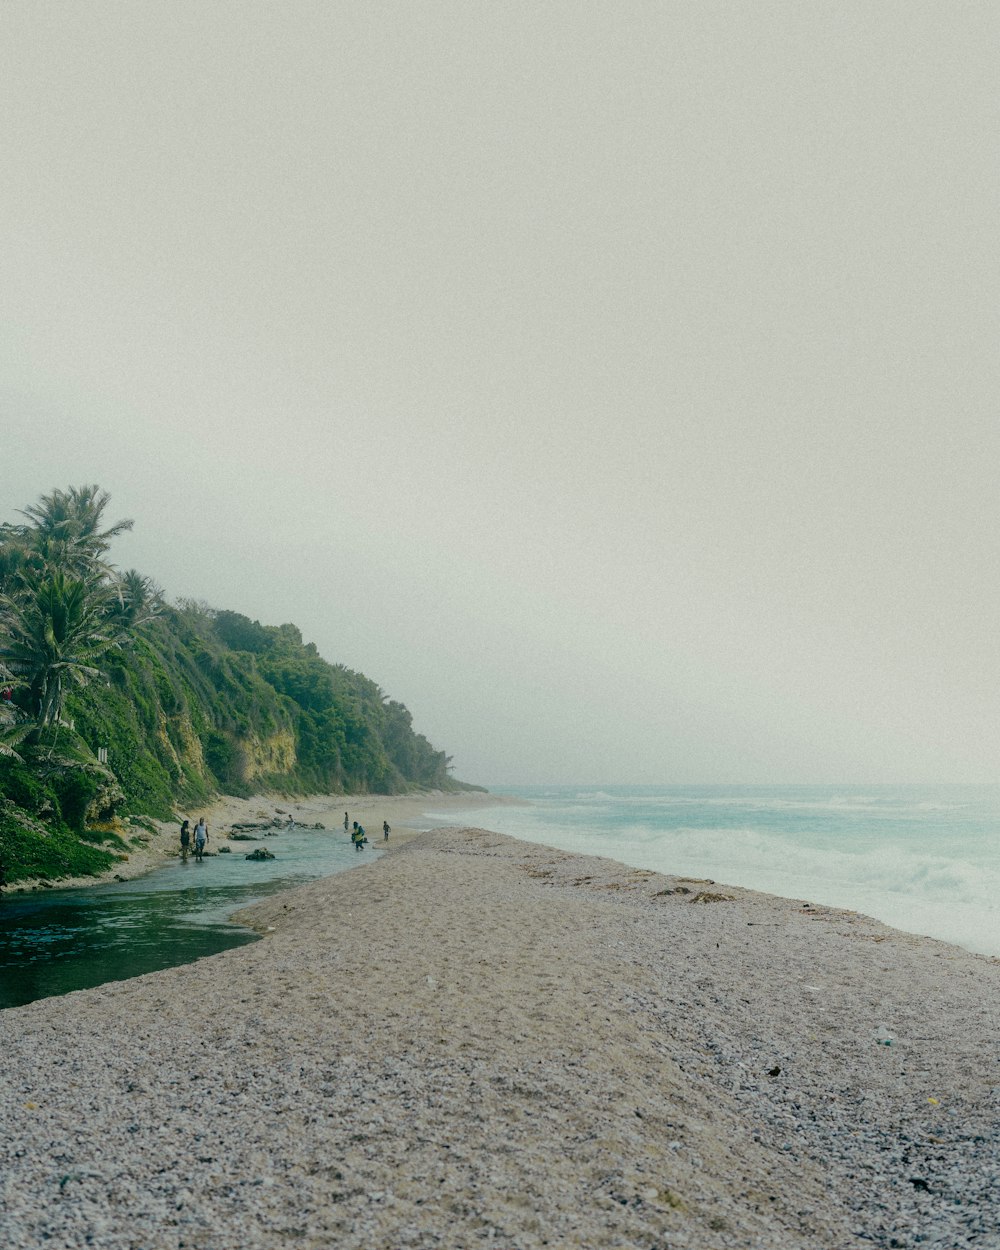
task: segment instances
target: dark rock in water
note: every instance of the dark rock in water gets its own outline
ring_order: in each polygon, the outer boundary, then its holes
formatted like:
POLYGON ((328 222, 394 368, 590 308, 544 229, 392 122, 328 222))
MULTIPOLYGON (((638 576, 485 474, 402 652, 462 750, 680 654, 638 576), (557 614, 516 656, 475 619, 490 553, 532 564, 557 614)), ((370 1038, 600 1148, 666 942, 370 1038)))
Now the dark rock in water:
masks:
POLYGON ((264 848, 258 848, 246 855, 244 859, 262 861, 275 859, 274 855, 264 848))
POLYGON ((227 846, 223 846, 219 848, 219 854, 226 854, 231 853, 231 848, 227 846))
POLYGON ((260 836, 253 834, 234 832, 230 832, 228 836, 230 840, 251 841, 257 841, 261 840, 260 836))
POLYGON ((312 826, 312 828, 317 831, 325 831, 325 826, 321 823, 317 823, 312 826))

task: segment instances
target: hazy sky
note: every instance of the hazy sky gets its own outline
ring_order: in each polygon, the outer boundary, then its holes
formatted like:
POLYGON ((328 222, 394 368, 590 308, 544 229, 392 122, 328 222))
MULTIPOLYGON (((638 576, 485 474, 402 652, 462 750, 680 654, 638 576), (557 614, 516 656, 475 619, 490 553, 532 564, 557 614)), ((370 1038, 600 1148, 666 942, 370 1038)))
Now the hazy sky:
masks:
POLYGON ((996 780, 1000 751, 1000 582, 997 250, 1000 6, 989 2, 525 0, 59 2, 0 1, 0 401, 3 520, 50 488, 97 481, 136 527, 112 552, 166 588, 273 623, 294 620, 325 655, 374 677, 469 780, 599 782, 996 780))

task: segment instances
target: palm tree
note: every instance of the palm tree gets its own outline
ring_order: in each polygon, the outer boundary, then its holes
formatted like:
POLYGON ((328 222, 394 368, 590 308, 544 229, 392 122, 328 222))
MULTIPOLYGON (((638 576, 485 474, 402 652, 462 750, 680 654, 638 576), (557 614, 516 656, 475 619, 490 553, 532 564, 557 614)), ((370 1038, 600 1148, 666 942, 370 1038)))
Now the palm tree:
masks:
POLYGON ((121 533, 132 529, 134 522, 128 518, 102 529, 104 512, 111 496, 94 484, 64 490, 54 489, 51 494, 42 496, 38 504, 27 507, 20 512, 32 523, 28 531, 34 553, 45 563, 78 577, 93 573, 110 576, 113 570, 103 559, 112 539, 121 533))
POLYGON ((148 577, 142 575, 134 568, 117 576, 112 584, 114 598, 109 610, 109 624, 120 634, 118 641, 123 643, 140 627, 160 614, 163 602, 161 589, 148 577))
POLYGON ((82 685, 100 675, 99 660, 111 647, 126 645, 137 629, 161 612, 162 594, 152 581, 133 570, 121 575, 105 560, 112 538, 133 527, 130 519, 106 526, 103 517, 111 496, 94 485, 55 490, 21 512, 30 524, 0 527, 0 672, 6 671, 23 693, 16 700, 28 717, 13 721, 0 728, 0 739, 10 747, 16 739, 27 737, 29 745, 60 723, 67 689, 72 684, 82 685))
POLYGON ((25 727, 22 716, 11 697, 14 689, 21 683, 4 663, 0 662, 0 688, 2 692, 0 699, 0 757, 5 756, 17 759, 21 758, 13 747, 18 744, 28 735, 32 727, 30 723, 25 727))
POLYGON ((96 662, 117 640, 118 632, 110 624, 107 610, 112 590, 93 579, 75 579, 58 570, 30 571, 21 573, 22 593, 0 596, 0 661, 28 690, 29 710, 35 724, 35 737, 60 722, 68 682, 82 685, 101 674, 96 662))
POLYGON ((31 546, 28 527, 5 524, 0 525, 0 593, 11 593, 20 572, 29 561, 31 546))

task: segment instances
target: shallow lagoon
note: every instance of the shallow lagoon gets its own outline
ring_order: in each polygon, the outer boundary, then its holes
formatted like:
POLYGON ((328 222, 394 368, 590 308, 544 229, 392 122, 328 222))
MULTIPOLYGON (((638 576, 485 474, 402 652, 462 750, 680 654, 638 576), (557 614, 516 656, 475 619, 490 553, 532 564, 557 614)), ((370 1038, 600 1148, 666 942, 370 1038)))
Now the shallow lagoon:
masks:
POLYGON ((185 963, 258 939, 256 933, 227 921, 232 912, 274 892, 369 862, 381 853, 369 847, 359 854, 342 831, 313 831, 294 827, 258 842, 226 842, 232 853, 211 855, 202 862, 177 860, 135 880, 66 890, 49 890, 0 898, 0 1009, 185 963), (262 845, 277 857, 270 861, 248 861, 244 856, 262 845))

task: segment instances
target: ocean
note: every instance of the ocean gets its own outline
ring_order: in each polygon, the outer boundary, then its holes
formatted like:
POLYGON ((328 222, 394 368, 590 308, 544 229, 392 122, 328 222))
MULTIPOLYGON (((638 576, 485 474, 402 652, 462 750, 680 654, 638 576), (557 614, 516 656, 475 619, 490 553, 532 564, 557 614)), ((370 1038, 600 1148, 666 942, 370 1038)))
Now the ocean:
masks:
POLYGON ((935 937, 983 954, 1000 956, 1000 785, 950 786, 562 786, 493 788, 495 794, 525 799, 525 803, 441 814, 440 824, 468 824, 571 851, 610 857, 633 866, 738 885, 794 899, 857 910, 905 931, 935 937))

